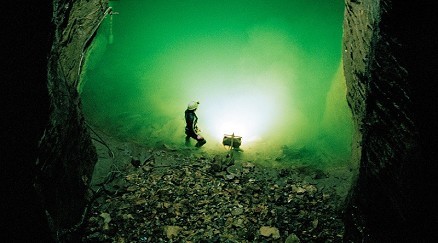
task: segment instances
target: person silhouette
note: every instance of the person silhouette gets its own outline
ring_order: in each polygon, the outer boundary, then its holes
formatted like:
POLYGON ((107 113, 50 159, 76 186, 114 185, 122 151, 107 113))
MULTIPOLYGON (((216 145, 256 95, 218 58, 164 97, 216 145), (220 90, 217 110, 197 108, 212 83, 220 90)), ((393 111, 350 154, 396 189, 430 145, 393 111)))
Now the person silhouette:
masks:
POLYGON ((206 142, 206 141, 200 134, 200 129, 198 129, 197 124, 198 118, 195 112, 197 110, 199 103, 198 101, 191 101, 188 105, 186 110, 185 111, 185 117, 186 125, 185 129, 186 139, 186 145, 190 145, 190 139, 192 138, 196 140, 197 142, 195 146, 199 147, 203 146, 206 142))

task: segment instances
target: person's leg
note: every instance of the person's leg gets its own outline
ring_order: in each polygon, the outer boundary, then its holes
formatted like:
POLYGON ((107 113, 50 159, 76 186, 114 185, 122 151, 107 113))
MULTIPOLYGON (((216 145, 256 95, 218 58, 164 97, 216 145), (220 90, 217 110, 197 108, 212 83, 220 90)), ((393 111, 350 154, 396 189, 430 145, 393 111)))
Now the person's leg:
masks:
POLYGON ((186 146, 190 146, 190 137, 193 137, 192 134, 191 135, 189 131, 186 127, 185 131, 186 137, 186 146))

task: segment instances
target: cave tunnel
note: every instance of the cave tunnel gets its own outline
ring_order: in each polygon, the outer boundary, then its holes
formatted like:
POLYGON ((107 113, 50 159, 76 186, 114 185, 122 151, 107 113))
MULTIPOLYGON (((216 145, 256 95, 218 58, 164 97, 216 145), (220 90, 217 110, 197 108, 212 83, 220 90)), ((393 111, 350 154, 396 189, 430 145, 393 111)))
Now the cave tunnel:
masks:
MULTIPOLYGON (((200 107, 197 112, 200 126, 207 141, 204 150, 224 152, 222 141, 224 134, 235 134, 242 137, 242 158, 258 158, 263 163, 275 163, 263 161, 263 157, 275 158, 294 151, 310 151, 305 159, 313 163, 339 165, 350 159, 352 128, 351 113, 347 105, 345 81, 343 76, 341 58, 343 1, 327 1, 311 4, 301 1, 252 2, 240 1, 236 3, 213 3, 187 2, 175 4, 121 1, 110 1, 111 11, 101 24, 85 58, 79 88, 84 114, 89 123, 115 137, 152 147, 162 143, 176 147, 184 144, 184 120, 182 114, 190 100, 200 101, 200 107), (324 155, 325 159, 315 159, 324 155)), ((280 161, 285 165, 291 161, 280 161)))
MULTIPOLYGON (((336 30, 330 45, 319 46, 323 40, 313 40, 313 46, 305 46, 314 34, 307 25, 292 26, 282 18, 290 3, 274 8, 254 4, 254 11, 245 11, 238 6, 233 10, 244 14, 228 19, 229 26, 225 27, 227 44, 211 37, 218 33, 193 19, 179 19, 181 23, 189 22, 209 31, 171 37, 173 42, 165 44, 158 42, 173 30, 143 36, 136 32, 138 40, 124 40, 119 28, 129 32, 137 23, 128 23, 138 15, 122 17, 128 6, 119 1, 68 1, 49 1, 45 4, 16 2, 1 16, 7 28, 5 62, 6 66, 2 72, 6 87, 2 92, 7 104, 2 135, 7 143, 2 152, 5 164, 2 170, 6 183, 3 205, 2 230, 11 242, 78 242, 85 217, 90 210, 88 203, 93 195, 89 190, 95 164, 101 155, 94 131, 101 134, 116 133, 116 141, 125 140, 150 148, 165 144, 168 151, 179 149, 181 137, 176 133, 184 127, 180 117, 190 99, 198 99, 201 103, 199 109, 200 124, 209 138, 205 151, 217 152, 222 133, 243 132, 242 155, 261 156, 254 152, 260 147, 291 154, 294 148, 312 148, 311 155, 329 151, 334 155, 351 156, 344 162, 359 166, 352 171, 356 178, 350 186, 350 193, 335 214, 344 224, 330 227, 346 228, 344 234, 337 237, 335 241, 354 242, 429 242, 437 237, 436 162, 436 87, 433 81, 438 77, 432 61, 436 55, 435 42, 436 16, 429 4, 371 1, 347 1, 334 8, 343 13, 343 18, 332 11, 336 24, 343 21, 343 28, 336 30), (256 102, 259 109, 269 109, 277 116, 287 105, 294 111, 291 117, 285 116, 283 124, 272 123, 278 130, 271 141, 261 129, 244 124, 238 127, 241 120, 233 120, 232 127, 214 125, 215 115, 239 117, 238 105, 247 106, 256 102), (153 137, 147 141, 137 130, 148 133, 147 122, 167 120, 164 138, 153 137), (246 27, 242 21, 275 13, 270 21, 260 22, 242 38, 235 33, 246 27), (139 59, 139 53, 130 52, 146 43, 154 46, 148 60, 125 62, 127 55, 139 59), (248 99, 245 84, 254 79, 261 94, 273 94, 256 100, 248 99), (226 90, 232 101, 222 101, 218 94, 205 93, 203 83, 207 81, 219 93, 226 90), (334 128, 333 109, 341 107, 344 126, 334 128), (93 112, 112 108, 95 106, 115 102, 121 110, 93 112), (327 47, 324 58, 317 57, 315 61, 307 52, 318 52, 327 47), (125 90, 124 97, 111 97, 108 89, 125 90), (181 86, 187 82, 196 86, 194 95, 181 86), (288 31, 294 28, 304 29, 299 39, 288 31), (183 39, 194 40, 195 44, 178 48, 183 39), (172 62, 169 57, 177 55, 187 66, 172 62), (161 81, 149 94, 150 82, 156 78, 161 81), (316 71, 305 65, 313 61, 322 68, 316 71), (150 110, 158 115, 151 120, 145 119, 150 110), (221 102, 238 102, 225 104, 231 109, 221 110, 221 102), (162 102, 154 93, 173 102, 162 102), (260 47, 268 56, 255 52, 260 47), (280 131, 290 131, 294 136, 287 136, 280 131), (346 101, 338 97, 345 92, 346 85, 346 101), (345 150, 345 140, 353 146, 345 150), (98 91, 105 93, 102 97, 92 93, 98 91), (177 92, 176 97, 162 90, 177 92), (152 35, 158 43, 148 40, 152 35), (129 69, 130 63, 138 69, 129 69)), ((283 226, 267 224, 257 229, 257 237, 252 241, 271 240, 281 242, 298 238, 310 240, 312 233, 283 231, 283 226)), ((317 11, 324 3, 302 5, 302 14, 320 30, 319 34, 330 33, 331 22, 317 21, 318 15, 327 17, 326 13, 310 13, 310 7, 317 11)), ((307 221, 307 226, 296 224, 296 228, 309 227, 315 232, 325 227, 322 216, 318 221, 307 221)), ((164 238, 188 233, 167 225, 164 229, 164 238)), ((109 213, 94 217, 105 228, 110 217, 117 218, 109 213)), ((230 212, 233 217, 242 218, 246 209, 237 207, 230 212)), ((176 27, 179 21, 150 13, 150 17, 170 22, 176 27)), ((217 25, 220 18, 207 11, 203 16, 217 25)), ((314 184, 304 184, 301 188, 294 184, 296 190, 312 191, 314 184)), ((247 221, 231 222, 232 227, 238 228, 247 221)), ((172 10, 161 13, 179 15, 179 11, 172 10)), ((159 31, 159 22, 148 31, 159 31)), ((274 163, 281 164, 287 157, 280 157, 274 163)), ((260 157, 271 158, 271 150, 260 157)), ((307 215, 298 211, 292 218, 307 215)), ((203 154, 191 158, 206 160, 203 154)), ((281 219, 290 220, 278 210, 281 219)), ((163 203, 160 208, 175 208, 163 203)), ((266 182, 273 191, 278 187, 266 182)), ((155 155, 170 153, 159 150, 155 155)), ((125 214, 125 221, 134 216, 125 214)), ((161 227, 156 233, 163 234, 161 227)))

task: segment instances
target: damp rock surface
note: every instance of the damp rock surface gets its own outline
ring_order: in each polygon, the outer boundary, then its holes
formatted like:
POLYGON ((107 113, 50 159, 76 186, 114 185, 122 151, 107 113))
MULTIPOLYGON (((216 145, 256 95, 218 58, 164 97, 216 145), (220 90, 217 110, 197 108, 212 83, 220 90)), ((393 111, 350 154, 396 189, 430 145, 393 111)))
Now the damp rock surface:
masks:
POLYGON ((262 166, 250 161, 237 160, 224 154, 212 154, 201 149, 181 148, 162 144, 155 148, 145 148, 129 143, 118 143, 105 146, 96 145, 99 155, 99 163, 105 163, 107 168, 94 175, 92 189, 95 193, 84 224, 82 242, 267 242, 341 242, 344 230, 341 218, 342 204, 345 194, 338 188, 346 188, 347 180, 340 171, 321 171, 312 168, 296 166, 279 170, 262 166))

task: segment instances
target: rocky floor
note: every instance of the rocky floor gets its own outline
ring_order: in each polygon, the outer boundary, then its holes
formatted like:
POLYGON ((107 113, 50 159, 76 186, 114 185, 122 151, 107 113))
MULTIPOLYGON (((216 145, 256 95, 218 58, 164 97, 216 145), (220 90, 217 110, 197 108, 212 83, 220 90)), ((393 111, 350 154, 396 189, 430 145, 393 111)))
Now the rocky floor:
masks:
POLYGON ((336 168, 329 170, 322 170, 303 165, 299 165, 280 169, 267 168, 250 161, 240 160, 234 153, 214 154, 199 149, 190 149, 172 148, 164 144, 153 149, 146 149, 129 143, 102 143, 104 139, 100 136, 96 145, 100 157, 96 168, 92 183, 94 198, 89 208, 82 238, 82 242, 342 242, 343 224, 341 219, 342 207, 350 181, 350 174, 343 168, 336 168))

